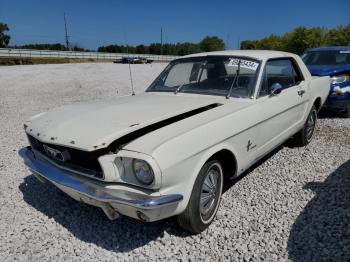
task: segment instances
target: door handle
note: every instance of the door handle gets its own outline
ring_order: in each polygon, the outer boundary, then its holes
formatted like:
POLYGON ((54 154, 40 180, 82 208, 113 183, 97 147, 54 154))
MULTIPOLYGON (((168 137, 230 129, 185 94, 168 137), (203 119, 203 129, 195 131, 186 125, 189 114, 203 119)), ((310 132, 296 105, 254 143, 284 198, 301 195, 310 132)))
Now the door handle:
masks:
POLYGON ((304 95, 305 91, 306 90, 299 90, 298 93, 299 96, 302 97, 304 95))

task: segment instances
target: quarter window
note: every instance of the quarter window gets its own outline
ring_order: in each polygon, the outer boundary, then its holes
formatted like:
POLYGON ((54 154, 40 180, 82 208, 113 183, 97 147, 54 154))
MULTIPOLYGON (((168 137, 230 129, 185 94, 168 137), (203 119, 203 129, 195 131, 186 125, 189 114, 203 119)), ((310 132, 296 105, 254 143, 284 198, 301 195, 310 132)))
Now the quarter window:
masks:
POLYGON ((302 81, 302 77, 299 72, 296 68, 291 59, 280 59, 276 60, 272 60, 267 62, 265 68, 260 91, 259 94, 260 97, 270 94, 272 85, 277 84, 277 83, 281 85, 283 89, 296 85, 301 81, 302 81))

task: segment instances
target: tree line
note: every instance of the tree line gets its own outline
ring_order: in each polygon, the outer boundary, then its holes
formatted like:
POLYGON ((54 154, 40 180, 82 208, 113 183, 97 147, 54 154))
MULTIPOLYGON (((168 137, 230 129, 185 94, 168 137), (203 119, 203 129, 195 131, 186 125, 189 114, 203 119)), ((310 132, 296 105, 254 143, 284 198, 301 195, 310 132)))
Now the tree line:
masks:
POLYGON ((350 24, 347 25, 335 27, 337 28, 328 29, 321 27, 308 28, 304 27, 298 27, 293 30, 282 35, 281 36, 272 34, 271 35, 259 40, 246 40, 241 42, 240 49, 252 49, 275 50, 285 51, 295 53, 301 55, 307 48, 313 48, 323 46, 350 46, 350 24))
MULTIPOLYGON (((338 45, 350 46, 350 22, 348 25, 340 26, 330 29, 319 27, 308 28, 304 27, 298 27, 293 30, 282 35, 276 35, 272 34, 259 40, 245 40, 241 42, 240 49, 254 49, 277 50, 290 52, 298 54, 302 54, 306 49, 323 46, 340 46, 338 45)), ((226 45, 223 40, 216 36, 207 36, 198 43, 187 42, 174 44, 170 43, 161 44, 159 43, 154 43, 147 45, 142 44, 134 46, 128 45, 117 45, 119 44, 98 47, 97 51, 104 52, 118 53, 168 55, 178 55, 180 56, 194 53, 224 50, 226 45)), ((9 29, 8 25, 4 23, 0 23, 0 47, 23 48, 27 49, 48 50, 56 50, 65 51, 69 50, 76 51, 95 51, 82 48, 76 43, 68 48, 61 43, 47 44, 33 44, 9 46, 11 37, 8 33, 9 29)))
MULTIPOLYGON (((172 44, 170 43, 163 44, 159 43, 153 43, 149 45, 143 45, 143 44, 135 46, 125 45, 114 45, 102 46, 98 47, 97 51, 101 52, 120 53, 141 54, 172 55, 180 55, 180 56, 194 53, 214 51, 221 50, 225 50, 225 45, 222 39, 216 36, 208 36, 198 43, 191 43, 189 42, 172 44)), ((8 34, 9 29, 8 24, 0 23, 0 48, 7 47, 19 49, 51 50, 64 51, 95 51, 93 50, 84 49, 77 44, 72 45, 68 48, 64 45, 60 43, 55 43, 51 44, 47 43, 41 44, 33 44, 17 45, 9 46, 10 38, 12 38, 8 34)))
POLYGON ((60 43, 54 43, 52 44, 34 44, 16 45, 8 46, 8 47, 16 49, 26 49, 43 50, 47 50, 66 51, 84 51, 93 52, 93 50, 86 49, 81 47, 77 44, 75 44, 71 46, 68 48, 64 45, 60 43))
POLYGON ((189 43, 191 42, 179 43, 174 44, 168 43, 163 44, 157 43, 152 43, 149 45, 143 45, 143 44, 135 46, 125 45, 114 45, 102 46, 98 48, 99 52, 124 53, 135 54, 139 54, 172 55, 177 55, 181 56, 194 53, 215 51, 220 50, 225 50, 225 45, 223 40, 216 36, 207 36, 198 43, 189 43))

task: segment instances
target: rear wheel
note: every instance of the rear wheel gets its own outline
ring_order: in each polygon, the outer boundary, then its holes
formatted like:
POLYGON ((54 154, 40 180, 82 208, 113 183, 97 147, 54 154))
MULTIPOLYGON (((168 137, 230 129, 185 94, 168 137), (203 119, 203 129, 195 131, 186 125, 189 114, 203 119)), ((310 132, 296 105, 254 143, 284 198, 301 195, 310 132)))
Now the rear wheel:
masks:
POLYGON ((300 147, 305 146, 310 143, 312 139, 317 119, 317 111, 315 106, 313 106, 303 127, 298 133, 293 136, 292 140, 292 144, 295 146, 300 147))
POLYGON ((196 179, 189 202, 184 212, 178 216, 178 224, 184 229, 194 234, 198 234, 207 228, 211 224, 214 219, 219 206, 222 192, 223 182, 223 171, 222 166, 218 160, 210 160, 201 169, 196 179))

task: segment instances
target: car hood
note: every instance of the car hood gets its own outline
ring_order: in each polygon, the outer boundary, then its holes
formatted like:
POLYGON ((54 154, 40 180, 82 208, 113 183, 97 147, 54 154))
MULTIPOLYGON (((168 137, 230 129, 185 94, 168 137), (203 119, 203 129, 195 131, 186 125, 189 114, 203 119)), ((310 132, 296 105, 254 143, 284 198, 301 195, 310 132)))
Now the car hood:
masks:
POLYGON ((42 142, 47 143, 67 146, 87 151, 90 151, 106 147, 115 140, 132 132, 173 117, 193 110, 220 102, 225 103, 225 97, 200 95, 163 93, 146 93, 139 95, 119 98, 112 101, 103 102, 83 103, 65 106, 53 109, 47 112, 33 117, 25 123, 27 133, 42 142))
POLYGON ((343 73, 345 71, 349 71, 350 69, 350 65, 337 66, 325 65, 310 65, 308 66, 307 66, 311 74, 315 76, 329 76, 331 75, 343 73))

